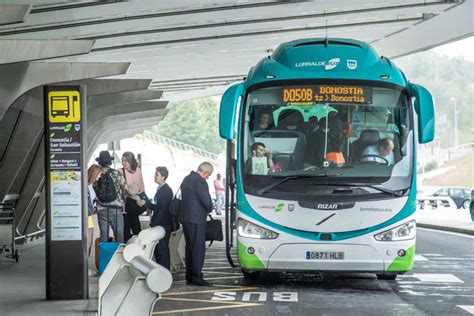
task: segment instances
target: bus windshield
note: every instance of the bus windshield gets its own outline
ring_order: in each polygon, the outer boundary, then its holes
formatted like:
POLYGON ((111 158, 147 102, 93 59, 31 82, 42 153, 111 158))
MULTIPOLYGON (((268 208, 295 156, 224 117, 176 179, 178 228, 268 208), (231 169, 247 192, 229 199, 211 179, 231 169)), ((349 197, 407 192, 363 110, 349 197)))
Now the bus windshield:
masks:
MULTIPOLYGON (((350 183, 382 184, 391 189, 401 190, 410 187, 413 161, 413 140, 412 121, 408 95, 401 87, 394 85, 353 81, 349 83, 333 81, 329 85, 316 80, 316 84, 300 83, 258 88, 247 94, 244 120, 242 142, 243 172, 245 185, 256 189, 270 185, 284 177, 307 179, 313 177, 318 181, 337 183, 350 183)), ((293 180, 274 188, 280 190, 293 185, 293 180)))

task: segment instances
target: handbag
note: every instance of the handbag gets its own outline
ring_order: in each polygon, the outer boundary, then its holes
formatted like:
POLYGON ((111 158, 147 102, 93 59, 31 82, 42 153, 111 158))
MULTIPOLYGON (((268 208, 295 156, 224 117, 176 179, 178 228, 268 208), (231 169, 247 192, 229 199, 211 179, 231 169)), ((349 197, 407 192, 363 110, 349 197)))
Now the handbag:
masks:
MULTIPOLYGON (((137 201, 129 197, 126 197, 125 202, 125 211, 126 211, 128 215, 137 216, 138 216, 144 213, 147 209, 146 204, 142 206, 137 205, 137 201)), ((142 192, 142 193, 139 194, 140 198, 145 200, 147 199, 146 194, 142 192)))
POLYGON ((182 199, 178 198, 178 192, 180 192, 180 187, 175 194, 171 202, 168 210, 171 216, 175 218, 178 218, 180 210, 181 204, 181 200, 182 199))
MULTIPOLYGON (((138 216, 144 213, 147 209, 146 204, 142 206, 137 205, 137 201, 127 196, 125 199, 125 210, 128 215, 137 216, 138 216)), ((140 199, 147 201, 146 200, 148 199, 145 193, 143 192, 137 195, 141 198, 140 199)), ((124 168, 121 169, 123 169, 123 173, 126 183, 127 181, 124 168)))
POLYGON ((222 220, 214 219, 213 218, 209 213, 208 217, 209 216, 210 220, 206 222, 206 227, 205 240, 207 241, 211 241, 210 245, 208 246, 211 246, 214 240, 221 241, 223 241, 222 220))

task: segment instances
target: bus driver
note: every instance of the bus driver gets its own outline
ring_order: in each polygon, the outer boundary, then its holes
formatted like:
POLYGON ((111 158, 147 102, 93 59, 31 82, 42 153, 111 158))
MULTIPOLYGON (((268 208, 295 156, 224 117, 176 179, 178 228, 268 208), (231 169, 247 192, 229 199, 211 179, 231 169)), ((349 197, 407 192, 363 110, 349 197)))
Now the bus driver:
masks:
POLYGON ((376 162, 382 164, 386 164, 392 167, 395 163, 394 152, 393 154, 394 145, 393 141, 389 138, 384 138, 380 140, 376 143, 377 144, 366 147, 362 153, 361 161, 371 161, 376 162))

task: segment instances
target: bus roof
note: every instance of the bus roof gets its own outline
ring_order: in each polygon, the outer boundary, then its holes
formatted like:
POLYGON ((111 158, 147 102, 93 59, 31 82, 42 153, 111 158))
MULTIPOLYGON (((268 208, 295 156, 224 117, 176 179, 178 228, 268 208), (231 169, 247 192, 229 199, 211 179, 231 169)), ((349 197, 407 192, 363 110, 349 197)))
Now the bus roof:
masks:
POLYGON ((357 40, 338 38, 307 38, 283 43, 278 46, 271 56, 266 57, 250 70, 245 84, 249 86, 259 83, 280 80, 303 79, 353 79, 389 82, 406 87, 407 81, 402 71, 387 58, 381 56, 368 44, 357 40))

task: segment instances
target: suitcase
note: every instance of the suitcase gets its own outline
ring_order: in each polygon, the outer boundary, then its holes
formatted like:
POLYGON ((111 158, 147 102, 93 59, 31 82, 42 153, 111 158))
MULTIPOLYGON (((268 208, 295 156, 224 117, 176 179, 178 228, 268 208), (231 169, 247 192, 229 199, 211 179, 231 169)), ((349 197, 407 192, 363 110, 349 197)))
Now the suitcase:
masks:
MULTIPOLYGON (((100 238, 95 238, 95 263, 98 270, 98 274, 101 275, 107 266, 112 257, 117 249, 121 243, 115 241, 115 237, 109 237, 109 240, 106 242, 100 242, 100 238)), ((108 226, 108 234, 110 228, 108 226)))
POLYGON ((112 257, 121 243, 117 242, 99 242, 98 245, 99 260, 98 261, 98 271, 99 275, 101 275, 107 266, 112 257))

